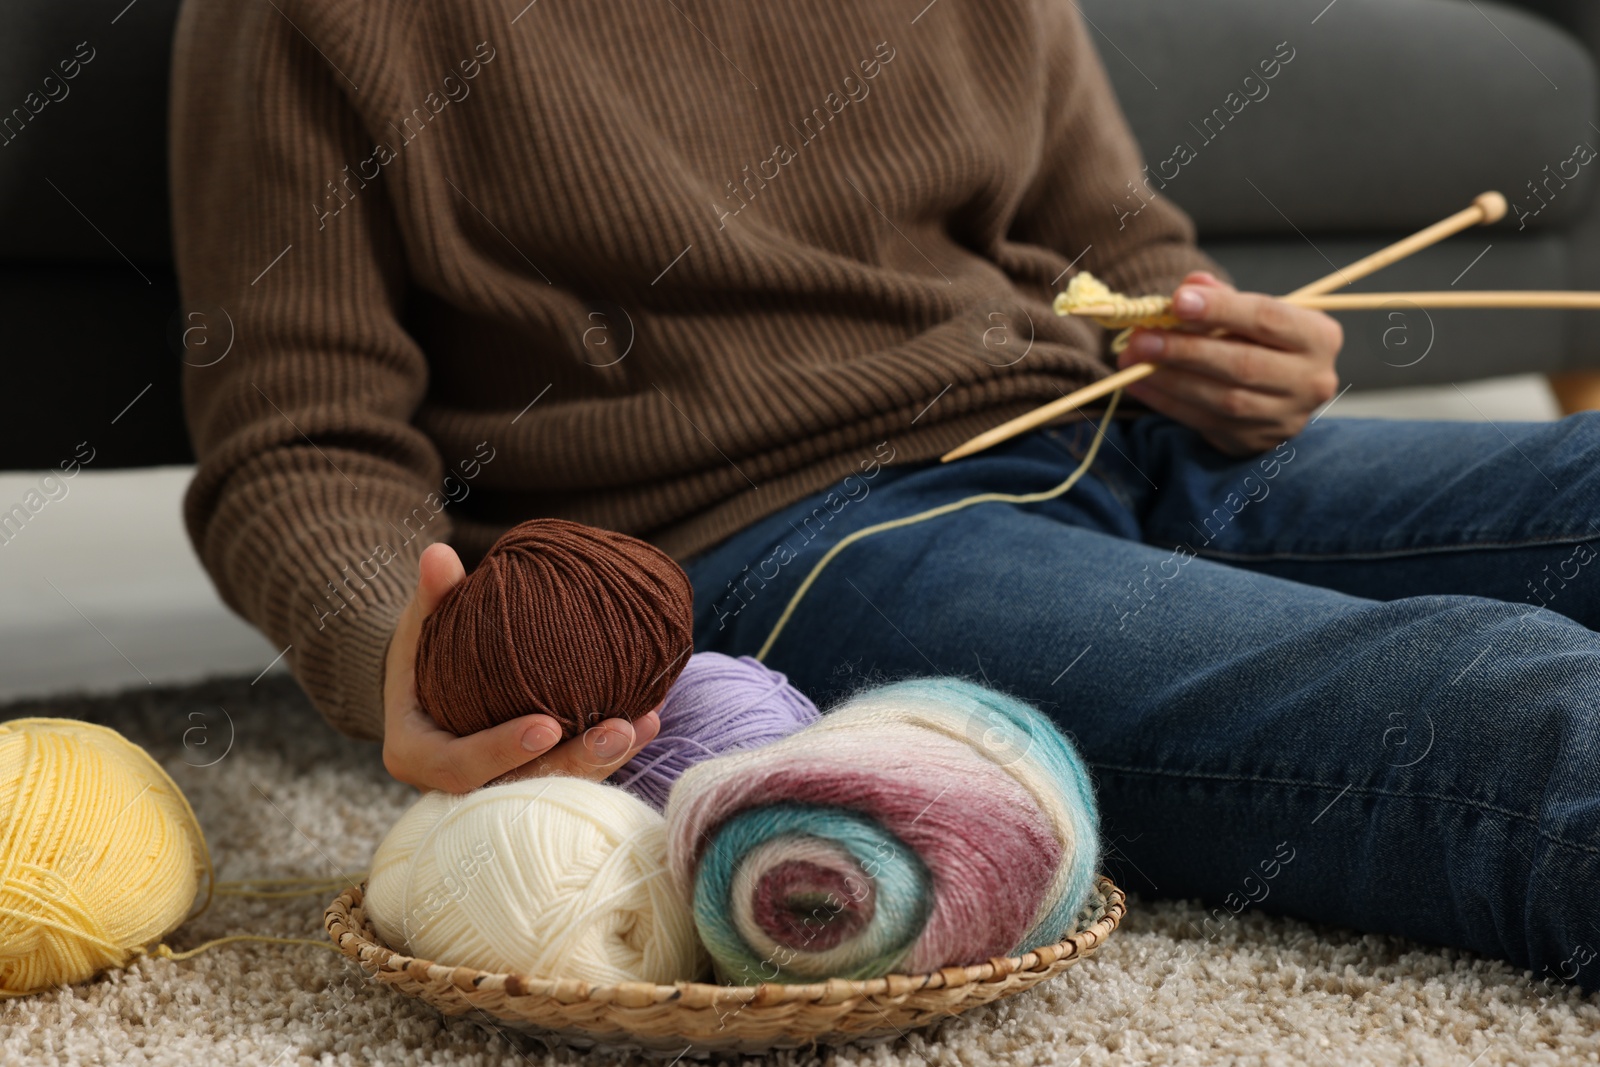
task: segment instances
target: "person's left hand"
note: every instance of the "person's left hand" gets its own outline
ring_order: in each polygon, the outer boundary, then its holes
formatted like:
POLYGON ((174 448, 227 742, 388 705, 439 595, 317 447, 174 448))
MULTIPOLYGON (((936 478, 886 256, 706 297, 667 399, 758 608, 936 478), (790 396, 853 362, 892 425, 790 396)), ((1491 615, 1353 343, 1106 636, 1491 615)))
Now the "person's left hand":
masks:
POLYGON ((1195 430, 1220 451, 1237 456, 1260 454, 1303 430, 1315 409, 1335 397, 1339 385, 1335 362, 1344 338, 1340 325, 1326 313, 1302 308, 1263 294, 1240 292, 1206 272, 1191 272, 1175 292, 1171 311, 1198 331, 1137 329, 1119 360, 1120 368, 1145 361, 1161 366, 1160 372, 1125 388, 1129 396, 1195 430))

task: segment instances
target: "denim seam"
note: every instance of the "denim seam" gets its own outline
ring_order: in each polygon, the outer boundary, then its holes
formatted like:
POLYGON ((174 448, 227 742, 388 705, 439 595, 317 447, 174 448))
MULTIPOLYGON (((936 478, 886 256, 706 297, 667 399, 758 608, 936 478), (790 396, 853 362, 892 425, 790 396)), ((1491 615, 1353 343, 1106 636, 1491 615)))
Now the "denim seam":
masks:
MULTIPOLYGON (((1395 791, 1352 784, 1341 788, 1343 792, 1397 799, 1438 801, 1495 814, 1529 823, 1538 836, 1558 845, 1593 854, 1600 854, 1600 847, 1567 840, 1542 830, 1539 819, 1520 812, 1458 796, 1449 796, 1433 793, 1395 791)), ((1092 769, 1127 774, 1185 779, 1198 779, 1278 785, 1329 792, 1340 792, 1331 784, 1258 776, 1176 772, 1147 769, 1091 762, 1092 769)))
POLYGON ((1592 532, 1584 535, 1567 535, 1518 541, 1490 541, 1443 546, 1351 553, 1240 553, 1203 549, 1196 550, 1196 554, 1204 558, 1244 561, 1294 561, 1315 562, 1353 560, 1376 560, 1395 559, 1423 555, 1434 555, 1520 548, 1542 547, 1581 544, 1595 540, 1600 536, 1592 532))
MULTIPOLYGON (((1135 514, 1137 510, 1135 494, 1139 487, 1129 479, 1125 480, 1106 468, 1105 463, 1101 462, 1091 467, 1087 473, 1104 487, 1121 507, 1130 514, 1135 514)), ((1068 427, 1054 428, 1043 431, 1043 436, 1060 450, 1081 464, 1087 453, 1087 446, 1081 449, 1075 444, 1086 422, 1078 422, 1068 427), (1072 441, 1066 440, 1069 429, 1072 437, 1072 441)))
POLYGON ((1049 442, 1076 461, 1081 462, 1086 450, 1080 450, 1076 445, 1077 431, 1081 423, 1071 426, 1071 440, 1067 439, 1067 429, 1063 428, 1046 430, 1044 435, 1049 442))

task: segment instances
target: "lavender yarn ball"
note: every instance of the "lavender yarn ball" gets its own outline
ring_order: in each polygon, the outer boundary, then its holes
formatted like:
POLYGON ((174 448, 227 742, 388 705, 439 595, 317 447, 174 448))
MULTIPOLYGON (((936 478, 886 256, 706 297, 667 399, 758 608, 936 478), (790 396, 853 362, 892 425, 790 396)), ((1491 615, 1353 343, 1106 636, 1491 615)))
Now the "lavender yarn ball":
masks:
POLYGON ((812 702, 780 674, 748 656, 733 658, 714 651, 693 654, 660 707, 661 733, 612 778, 614 783, 661 811, 665 809, 671 787, 693 765, 726 753, 756 748, 780 740, 819 720, 820 714, 812 702))

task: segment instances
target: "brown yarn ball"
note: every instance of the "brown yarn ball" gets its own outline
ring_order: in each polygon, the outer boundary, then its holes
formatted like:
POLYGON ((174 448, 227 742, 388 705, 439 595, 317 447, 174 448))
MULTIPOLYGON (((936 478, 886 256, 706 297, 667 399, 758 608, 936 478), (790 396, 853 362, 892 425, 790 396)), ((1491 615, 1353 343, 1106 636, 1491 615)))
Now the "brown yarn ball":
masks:
POLYGON ((478 567, 449 593, 422 625, 416 659, 416 689, 421 705, 441 727, 462 736, 526 714, 544 713, 560 721, 566 739, 609 717, 636 719, 658 706, 688 660, 692 642, 692 590, 686 575, 673 559, 652 545, 625 535, 564 520, 536 519, 510 529, 495 543, 478 567))

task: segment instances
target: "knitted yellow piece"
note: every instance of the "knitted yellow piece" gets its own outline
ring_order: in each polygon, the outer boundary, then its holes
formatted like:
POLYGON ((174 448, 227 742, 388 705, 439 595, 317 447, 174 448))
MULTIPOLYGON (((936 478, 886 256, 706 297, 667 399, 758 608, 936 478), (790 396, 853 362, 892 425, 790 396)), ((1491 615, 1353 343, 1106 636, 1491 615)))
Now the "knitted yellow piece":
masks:
POLYGON ((1125 350, 1133 327, 1170 328, 1181 325, 1181 321, 1170 314, 1170 298, 1163 296, 1130 297, 1115 292, 1089 272, 1083 271, 1072 278, 1067 288, 1056 297, 1053 308, 1058 315, 1080 314, 1083 308, 1112 308, 1112 314, 1090 316, 1096 323, 1104 327, 1122 329, 1111 345, 1111 350, 1117 354, 1125 350))

